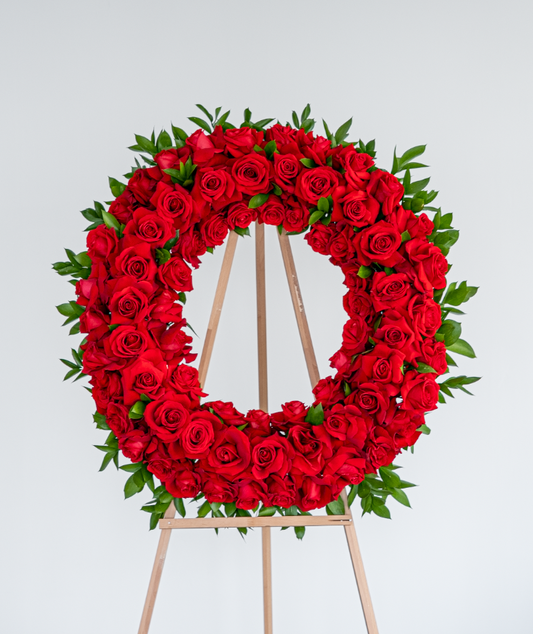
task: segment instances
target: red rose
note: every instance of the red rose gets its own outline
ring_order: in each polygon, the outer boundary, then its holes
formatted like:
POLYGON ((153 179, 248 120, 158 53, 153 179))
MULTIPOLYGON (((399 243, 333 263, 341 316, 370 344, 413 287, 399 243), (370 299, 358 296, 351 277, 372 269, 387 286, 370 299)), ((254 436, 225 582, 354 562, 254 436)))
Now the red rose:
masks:
POLYGON ((344 228, 333 233, 328 246, 328 251, 331 256, 333 264, 337 264, 346 261, 352 258, 354 253, 353 235, 353 230, 349 227, 345 226, 344 228))
POLYGON ((264 480, 268 475, 277 474, 284 477, 290 469, 291 465, 291 460, 294 455, 294 449, 291 447, 286 439, 277 434, 266 438, 258 437, 252 451, 252 473, 255 478, 259 480, 264 480))
POLYGON ((333 199, 333 210, 331 218, 334 222, 343 221, 352 226, 361 228, 374 223, 379 212, 379 203, 365 192, 360 190, 353 191, 343 186, 336 188, 332 195, 333 199))
POLYGON ((406 247, 406 251, 411 262, 415 264, 417 272, 424 289, 431 290, 432 288, 441 289, 446 287, 446 280, 445 276, 448 270, 448 262, 442 253, 439 248, 423 239, 418 238, 407 242, 406 247))
POLYGON ((405 355, 398 351, 379 343, 371 351, 364 355, 359 356, 355 363, 356 372, 355 377, 358 382, 365 383, 372 381, 383 384, 383 388, 391 396, 398 394, 400 385, 403 380, 402 368, 405 357, 405 355))
POLYGON ((430 411, 436 409, 438 400, 439 390, 439 386, 436 382, 436 376, 432 374, 420 374, 414 371, 410 371, 406 373, 404 383, 401 390, 401 394, 403 401, 400 407, 401 409, 430 411))
POLYGON ((204 479, 202 489, 206 499, 210 503, 229 503, 236 499, 236 486, 224 478, 211 473, 204 474, 204 479))
POLYGON ((124 230, 124 234, 128 236, 133 237, 148 243, 154 248, 161 247, 170 239, 174 237, 175 232, 171 223, 167 220, 156 213, 147 209, 139 208, 134 212, 133 219, 128 222, 124 230))
POLYGON ((408 447, 413 446, 421 434, 417 430, 424 422, 424 417, 420 412, 412 410, 404 410, 400 409, 394 404, 389 410, 386 421, 386 428, 393 439, 395 448, 398 452, 402 449, 408 447))
POLYGON ((385 216, 389 216, 402 199, 404 194, 404 187, 394 175, 380 170, 375 170, 371 175, 367 190, 382 206, 382 211, 385 216))
POLYGON ((351 318, 356 318, 358 315, 367 321, 371 321, 374 319, 375 313, 374 309, 372 305, 372 300, 369 294, 363 291, 359 291, 351 289, 343 296, 343 305, 345 310, 351 318))
POLYGON ((260 145, 263 140, 263 132, 245 127, 247 128, 239 128, 229 129, 225 131, 223 136, 226 147, 226 151, 234 158, 239 158, 252 152, 255 145, 260 145))
POLYGON ((250 433, 250 438, 257 436, 266 436, 271 433, 270 416, 269 414, 261 410, 249 410, 246 415, 245 419, 252 431, 250 433))
POLYGON ((324 409, 344 399, 344 393, 341 382, 333 379, 332 376, 319 380, 319 381, 312 390, 316 400, 315 403, 322 402, 324 409))
POLYGON ((232 480, 236 479, 243 471, 247 469, 250 463, 251 454, 250 443, 246 435, 235 427, 231 426, 222 430, 216 439, 207 458, 207 463, 211 470, 232 480))
POLYGON ((109 308, 111 312, 111 324, 129 324, 143 321, 148 312, 149 306, 149 298, 151 294, 151 285, 146 282, 137 283, 133 278, 124 278, 118 282, 115 287, 115 291, 109 302, 109 308))
POLYGON ((150 434, 144 430, 138 429, 133 429, 120 437, 118 441, 118 445, 124 456, 134 462, 138 462, 142 461, 144 453, 150 444, 151 440, 150 434))
POLYGON ((302 486, 299 492, 299 498, 297 504, 302 511, 307 512, 317 508, 321 508, 332 501, 331 488, 317 483, 314 478, 307 477, 303 479, 302 486))
POLYGON ((393 348, 402 352, 405 356, 407 362, 412 362, 415 357, 419 354, 419 344, 416 340, 414 332, 403 315, 396 311, 392 310, 387 310, 384 315, 380 325, 373 336, 374 339, 383 341, 389 348, 393 348))
POLYGON ((388 465, 392 463, 396 455, 395 445, 393 439, 387 430, 383 428, 375 427, 371 434, 367 446, 367 452, 369 461, 374 471, 380 467, 388 465))
POLYGON ((159 443, 148 455, 147 470, 157 477, 161 482, 172 478, 175 473, 177 465, 176 461, 171 458, 168 454, 163 443, 159 443))
POLYGON ((388 275, 383 272, 378 272, 373 275, 371 293, 374 309, 377 311, 385 310, 391 308, 397 309, 406 307, 407 304, 412 294, 411 289, 411 285, 407 276, 402 273, 395 273, 388 275))
POLYGON ((127 188, 133 195, 138 202, 143 206, 147 205, 161 177, 161 173, 158 167, 151 168, 145 168, 137 169, 129 180, 127 188))
POLYGON ((352 355, 357 354, 363 351, 368 341, 368 337, 370 333, 370 329, 368 325, 362 317, 357 315, 345 322, 343 329, 343 347, 352 355))
POLYGON ((196 165, 205 165, 211 161, 217 153, 221 153, 223 149, 215 147, 211 139, 207 136, 205 134, 203 130, 199 129, 187 138, 186 145, 192 149, 192 162, 196 165))
POLYGON ((187 395, 191 400, 198 400, 200 397, 207 396, 202 390, 199 381, 198 371, 197 369, 183 363, 170 366, 168 374, 168 383, 176 392, 187 395))
POLYGON ((102 371, 88 381, 93 386, 92 395, 97 407, 99 413, 105 414, 110 402, 122 400, 123 390, 119 372, 112 372, 102 371))
POLYGON ((189 411, 187 408, 187 399, 180 395, 168 394, 160 400, 150 402, 147 406, 144 415, 144 419, 154 434, 164 442, 169 443, 178 439, 184 428, 188 425, 190 418, 189 411))
POLYGON ((331 456, 332 452, 331 443, 327 431, 322 426, 315 426, 311 429, 300 425, 294 425, 289 430, 288 438, 296 451, 293 461, 293 469, 305 475, 316 475, 321 471, 327 459, 331 456))
POLYGON ((295 504, 296 496, 296 488, 291 479, 287 476, 283 477, 283 478, 273 473, 268 479, 269 504, 273 506, 279 506, 283 508, 288 508, 295 504))
POLYGON ((237 507, 244 510, 251 510, 256 508, 261 500, 266 497, 266 492, 261 483, 250 480, 244 480, 239 483, 238 495, 236 503, 237 507))
POLYGON ((125 434, 133 430, 133 426, 132 420, 128 417, 128 409, 124 406, 118 403, 110 402, 106 411, 106 422, 117 438, 121 438, 125 434))
POLYGON ((356 247, 360 262, 367 266, 374 262, 388 267, 392 267, 402 259, 398 252, 401 245, 401 237, 396 228, 388 222, 380 221, 356 234, 356 247))
POLYGON ((171 477, 163 482, 166 489, 173 497, 180 498, 189 498, 196 497, 201 489, 201 478, 199 474, 193 471, 190 464, 186 463, 187 464, 179 464, 171 477))
POLYGON ((235 229, 235 227, 244 228, 248 227, 252 222, 256 220, 258 213, 256 209, 250 209, 247 204, 243 202, 233 204, 228 210, 227 221, 230 229, 235 229))
POLYGON ((323 482, 327 484, 333 488, 332 497, 335 499, 345 486, 349 484, 358 484, 364 479, 365 475, 366 460, 362 456, 358 450, 351 447, 341 447, 328 462, 324 470, 323 482))
POLYGON ((87 239, 87 245, 88 249, 87 253, 93 262, 97 260, 106 260, 113 254, 117 247, 118 241, 116 231, 107 227, 106 225, 102 224, 88 232, 87 239))
POLYGON ((199 257, 205 254, 207 250, 206 244, 199 232, 191 229, 181 234, 175 247, 173 248, 172 253, 178 255, 184 260, 191 264, 194 268, 198 268, 201 263, 199 257))
POLYGON ((349 288, 361 291, 367 291, 369 284, 369 279, 364 279, 358 276, 360 265, 355 262, 349 262, 347 263, 341 263, 340 267, 344 274, 345 278, 343 283, 349 288))
POLYGON ((221 213, 219 214, 215 214, 211 216, 204 222, 200 226, 200 231, 202 239, 207 247, 213 247, 222 245, 229 231, 229 227, 225 215, 221 213))
POLYGON ((316 204, 321 197, 327 197, 332 194, 339 183, 339 174, 329 166, 324 166, 303 170, 300 174, 297 180, 296 191, 296 195, 312 205, 316 204))
POLYGON ((124 390, 124 404, 129 407, 139 400, 142 393, 150 398, 155 399, 159 397, 163 391, 163 381, 166 375, 167 368, 160 351, 156 349, 151 350, 147 350, 143 355, 139 356, 135 362, 123 369, 122 374, 124 390))
POLYGON ((345 170, 345 178, 351 186, 357 189, 364 189, 370 178, 370 175, 367 170, 374 165, 374 161, 368 154, 360 152, 352 145, 341 149, 337 154, 337 158, 341 165, 345 170))
POLYGON ((266 203, 259 208, 258 207, 259 217, 259 221, 265 224, 278 226, 284 222, 286 210, 279 198, 273 195, 270 195, 266 203))
POLYGON ((314 251, 324 255, 330 255, 329 245, 334 234, 333 228, 320 223, 314 223, 312 226, 310 231, 305 235, 305 239, 314 251))
POLYGON ((413 323, 416 333, 425 337, 433 337, 442 324, 441 313, 441 306, 433 300, 419 295, 414 297, 409 304, 408 311, 413 323))
POLYGON ((423 341, 421 347, 421 357, 422 361, 431 367, 440 375, 444 373, 447 369, 446 352, 446 345, 442 342, 433 341, 429 338, 423 341))
POLYGON ((275 179, 274 180, 276 184, 286 192, 290 194, 294 193, 295 186, 294 181, 297 177, 302 167, 302 165, 298 159, 292 154, 282 154, 276 153, 273 155, 275 179))
POLYGON ((171 290, 165 289, 159 290, 157 296, 152 299, 151 303, 152 309, 151 308, 149 327, 152 328, 159 326, 166 327, 168 322, 182 323, 182 308, 181 304, 177 303, 178 298, 178 294, 171 290))
POLYGON ((174 361, 181 362, 184 358, 188 364, 196 358, 195 354, 191 355, 192 345, 192 338, 181 329, 184 324, 180 323, 171 326, 160 334, 159 341, 162 354, 166 362, 174 361))
POLYGON ((353 403, 358 406, 361 411, 365 414, 374 416, 378 423, 383 423, 390 400, 386 393, 378 386, 372 383, 362 383, 357 390, 351 393, 345 402, 353 403))
POLYGON ((266 130, 266 140, 268 141, 275 140, 279 148, 282 146, 292 142, 295 140, 297 133, 291 126, 283 126, 279 124, 275 124, 266 130))
POLYGON ((193 190, 193 198, 212 204, 213 210, 218 211, 230 203, 242 199, 241 195, 235 186, 235 182, 227 171, 225 166, 218 168, 203 168, 197 176, 193 190))
POLYGON ((192 277, 192 272, 188 265, 180 258, 174 255, 172 258, 159 267, 159 277, 165 285, 177 291, 183 291, 188 292, 193 290, 192 277))
POLYGON ((308 210, 297 200, 292 197, 285 200, 286 207, 285 208, 285 217, 283 221, 283 228, 288 232, 300 232, 307 228, 310 215, 308 210))
POLYGON ((215 436, 215 430, 219 430, 223 427, 218 417, 207 411, 197 411, 192 413, 188 421, 183 427, 180 434, 181 442, 186 457, 192 459, 198 459, 207 457, 211 446, 214 442, 215 436))
POLYGON ((243 414, 236 409, 231 402, 213 401, 215 402, 205 403, 204 407, 209 407, 223 420, 225 424, 230 425, 238 426, 242 425, 245 421, 243 414))
POLYGON ((129 276, 139 281, 152 281, 157 270, 156 264, 153 258, 150 246, 144 243, 139 243, 133 246, 123 249, 118 255, 115 260, 113 270, 119 275, 129 276))
POLYGON ((117 357, 130 359, 132 357, 138 356, 144 352, 148 347, 148 335, 145 329, 140 326, 136 327, 135 326, 123 325, 113 330, 109 337, 104 341, 104 345, 107 355, 117 357))
POLYGON ((193 224, 197 219, 197 214, 194 213, 194 205, 192 196, 187 190, 178 184, 170 185, 160 181, 151 199, 151 203, 157 208, 157 212, 160 216, 173 224, 174 228, 181 231, 185 230, 193 224))
POLYGON ((120 223, 125 224, 130 220, 136 207, 137 207, 138 203, 131 190, 128 188, 113 201, 109 207, 108 212, 116 218, 120 223))
POLYGON ((243 156, 235 161, 232 167, 232 176, 239 191, 245 194, 252 196, 267 192, 270 187, 270 181, 272 174, 272 164, 265 157, 260 154, 255 153, 243 156))
POLYGON ((344 405, 336 404, 327 415, 324 421, 324 427, 330 435, 342 441, 348 440, 359 448, 362 448, 367 437, 368 433, 368 428, 367 419, 362 415, 360 410, 354 405, 344 405))
POLYGON ((293 423, 300 423, 304 421, 306 416, 308 412, 308 409, 302 402, 294 400, 286 403, 282 405, 282 411, 286 421, 293 423))

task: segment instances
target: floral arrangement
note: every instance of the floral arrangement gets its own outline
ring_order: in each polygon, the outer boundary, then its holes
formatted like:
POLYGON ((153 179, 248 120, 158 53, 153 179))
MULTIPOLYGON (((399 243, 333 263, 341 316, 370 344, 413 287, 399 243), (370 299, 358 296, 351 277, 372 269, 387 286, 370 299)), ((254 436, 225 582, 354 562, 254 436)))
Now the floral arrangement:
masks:
MULTIPOLYGON (((411 177, 426 146, 417 146, 394 158, 390 173, 375 166, 375 142, 347 142, 351 119, 332 134, 324 121, 325 136, 315 135, 309 106, 285 126, 267 119, 254 123, 247 108, 240 128, 232 125, 218 107, 213 115, 199 105, 206 118, 189 117, 200 128, 190 135, 177 127, 149 137, 138 136, 130 149, 142 155, 123 182, 109 178, 114 201, 81 211, 89 222, 86 251, 77 254, 67 249, 68 261, 52 265, 61 276, 71 275, 77 298, 57 307, 74 333, 86 335, 71 361, 61 360, 70 368, 65 378, 89 376, 97 427, 109 433, 104 443, 96 447, 105 453, 101 471, 112 462, 118 467, 120 451, 130 462, 119 467, 131 474, 124 487, 127 498, 149 486, 154 499, 144 506, 153 529, 171 503, 185 516, 184 497, 200 501, 198 516, 297 515, 325 506, 330 515, 344 512, 339 493, 349 486, 349 504, 358 496, 363 512, 390 518, 387 497, 409 506, 405 489, 414 485, 401 479, 393 462, 398 453, 413 447, 420 435, 430 433, 424 417, 455 390, 477 381, 477 377, 456 376, 438 381, 455 363, 450 352, 474 358, 474 350, 461 336, 458 307, 478 291, 464 282, 447 284, 448 252, 460 235, 452 226, 452 214, 431 206, 438 193, 427 189, 429 178, 416 181, 411 177), (208 401, 191 362, 195 359, 183 312, 188 292, 193 291, 192 274, 205 254, 222 245, 231 230, 245 237, 256 220, 292 234, 304 233, 309 246, 343 270, 347 290, 342 302, 348 317, 342 333, 342 346, 330 359, 334 373, 316 384, 312 406, 293 400, 271 414, 256 409, 241 414, 231 402, 208 401)), ((305 528, 294 529, 301 538, 305 528)))

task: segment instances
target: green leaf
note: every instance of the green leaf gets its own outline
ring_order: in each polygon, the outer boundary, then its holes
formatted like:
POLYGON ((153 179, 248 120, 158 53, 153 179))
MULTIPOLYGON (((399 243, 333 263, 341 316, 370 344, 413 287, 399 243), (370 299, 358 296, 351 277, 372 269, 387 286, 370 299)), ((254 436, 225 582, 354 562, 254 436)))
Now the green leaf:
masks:
POLYGON ((322 212, 326 213, 330 210, 330 205, 329 201, 327 197, 321 197, 318 201, 317 206, 318 210, 322 212))
POLYGON ((210 126, 207 122, 202 119, 198 117, 188 117, 189 120, 194 123, 199 127, 206 131, 206 132, 211 133, 212 131, 210 126))
POLYGON ((248 207, 252 209, 255 209, 261 206, 267 202, 269 195, 268 193, 264 193, 262 194, 258 194, 252 197, 248 203, 248 207))
POLYGON ((358 489, 358 485, 351 485, 350 490, 350 492, 347 499, 348 505, 348 507, 352 505, 357 495, 358 489))
POLYGON ((400 477, 392 470, 382 466, 379 470, 380 475, 384 483, 389 489, 398 487, 400 484, 400 477))
POLYGON ((200 518, 206 517, 207 514, 211 511, 211 507, 209 502, 205 501, 200 507, 198 510, 197 516, 200 518))
POLYGON ((196 104, 196 107, 200 109, 208 118, 211 122, 212 124, 214 120, 214 119, 212 115, 208 112, 206 108, 200 104, 196 104))
POLYGON ((111 453, 106 453, 106 454, 103 459, 102 463, 100 467, 99 472, 104 471, 113 459, 115 452, 109 452, 111 453))
POLYGON ((80 372, 80 370, 77 366, 76 368, 71 370, 68 372, 67 373, 64 378, 63 381, 65 381, 71 378, 76 375, 80 372))
POLYGON ((129 411, 129 418, 136 420, 143 418, 144 412, 146 408, 147 404, 141 400, 139 400, 133 404, 129 411))
POLYGON ((116 179, 111 177, 109 177, 109 184, 112 194, 116 197, 120 196, 125 190, 126 189, 126 185, 120 182, 116 179))
POLYGON ((361 265, 357 273, 357 274, 360 278, 365 279, 371 276, 373 272, 373 269, 369 267, 362 265, 361 265))
POLYGON ((108 228, 113 229, 118 233, 120 233, 120 224, 118 220, 114 216, 108 212, 104 210, 102 213, 102 217, 105 224, 108 228))
POLYGON ((326 506, 326 510, 328 514, 333 515, 343 515, 345 512, 344 503, 340 497, 338 499, 333 501, 326 506))
POLYGON ((436 373, 436 370, 430 366, 424 363, 420 362, 418 362, 418 364, 417 369, 419 373, 436 373))
POLYGON ((474 351, 470 344, 468 344, 465 340, 459 339, 452 344, 446 347, 449 351, 457 353, 470 358, 477 358, 474 351))
POLYGON ((68 367, 74 369, 79 370, 80 368, 80 366, 79 365, 68 360, 62 359, 59 360, 68 367))
POLYGON ((276 184, 274 184, 273 187, 273 191, 275 195, 280 196, 281 196, 282 192, 281 188, 276 184))
POLYGON ((75 311, 72 307, 70 303, 67 303, 56 306, 56 308, 60 314, 67 317, 76 316, 75 311))
POLYGON ((174 498, 174 504, 177 511, 183 519, 186 515, 186 509, 182 498, 174 498))
POLYGON ((308 225, 311 226, 319 220, 324 216, 324 212, 319 210, 316 210, 311 214, 309 218, 308 225))
POLYGON ((126 482, 124 488, 125 499, 126 499, 141 491, 144 486, 140 486, 135 479, 137 474, 133 474, 126 482))
POLYGON ((142 469, 143 465, 142 461, 137 463, 128 464, 120 466, 120 469, 125 471, 129 473, 134 473, 142 469))
POLYGON ((437 340, 445 341, 444 342, 447 348, 455 343, 460 337, 462 330, 461 324, 453 320, 446 319, 443 323, 437 332, 437 340))
POLYGON ((372 507, 372 511, 377 515, 384 518, 391 519, 390 511, 385 505, 379 498, 373 498, 372 507))
POLYGON ((276 512, 276 507, 262 507, 260 510, 258 515, 261 517, 273 516, 276 512))
POLYGON ((402 232, 401 237, 401 239, 402 243, 403 243, 410 240, 411 238, 409 231, 405 230, 407 231, 402 232))
POLYGON ((172 148, 172 141, 169 134, 164 130, 162 130, 159 135, 156 143, 158 151, 163 151, 161 150, 172 148))
POLYGON ((418 431, 422 433, 422 434, 429 435, 431 432, 430 428, 427 425, 423 424, 422 425, 418 427, 416 431, 418 431))
POLYGON ((459 238, 459 231, 451 229, 449 230, 437 233, 434 240, 434 244, 440 248, 448 249, 456 243, 459 238))
POLYGON ((300 540, 302 540, 304 536, 306 531, 306 527, 304 526, 297 526, 293 528, 296 535, 296 537, 300 540))
MULTIPOLYGON (((413 159, 423 154, 426 148, 426 145, 420 145, 409 149, 400 157, 399 161, 401 166, 403 166, 413 159)), ((403 169, 405 168, 400 168, 403 169)))
POLYGON ((391 494, 394 499, 405 506, 409 507, 410 509, 410 504, 409 500, 407 496, 403 490, 398 488, 394 488, 396 489, 391 489, 391 494))
POLYGON ((235 515, 236 511, 236 504, 233 502, 229 503, 225 503, 224 505, 227 518, 228 517, 235 515))
POLYGON ((316 407, 311 405, 305 418, 305 421, 310 423, 315 426, 320 425, 324 422, 324 412, 323 408, 322 403, 318 403, 316 407))
POLYGON ((249 227, 244 228, 238 227, 236 227, 232 230, 236 233, 242 237, 251 235, 250 232, 249 227))
POLYGON ((141 151, 147 152, 153 156, 157 153, 157 148, 153 142, 145 137, 139 135, 135 135, 136 142, 139 147, 141 151))
POLYGON ((340 145, 347 137, 352 124, 352 118, 351 118, 340 126, 337 130, 335 134, 334 140, 336 145, 340 145))
POLYGON ((277 149, 277 145, 275 140, 271 140, 265 145, 264 150, 266 154, 267 158, 271 159, 273 155, 277 149))
POLYGON ((155 252, 156 260, 158 265, 161 265, 167 262, 171 259, 171 254, 167 249, 163 248, 158 248, 155 252))
POLYGON ((154 530, 158 525, 159 521, 162 517, 162 515, 157 513, 153 513, 150 517, 150 521, 149 526, 150 526, 150 530, 154 530))
POLYGON ((299 160, 304 166, 308 168, 312 168, 316 167, 316 163, 311 159, 305 158, 303 158, 299 160))

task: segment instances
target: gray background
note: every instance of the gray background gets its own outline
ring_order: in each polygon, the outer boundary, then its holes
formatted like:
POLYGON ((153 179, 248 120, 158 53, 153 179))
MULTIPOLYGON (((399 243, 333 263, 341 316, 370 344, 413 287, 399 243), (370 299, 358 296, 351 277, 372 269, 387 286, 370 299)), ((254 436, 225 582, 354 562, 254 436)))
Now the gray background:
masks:
MULTIPOLYGON (((79 386, 60 382, 66 369, 56 359, 67 356, 71 343, 54 306, 68 299, 72 288, 52 272, 49 263, 62 259, 62 247, 83 250, 85 221, 77 211, 108 197, 107 175, 119 177, 129 169, 134 132, 146 135, 172 122, 193 132, 185 117, 195 114, 194 103, 231 108, 236 124, 248 105, 256 118, 277 117, 283 122, 310 101, 315 115, 335 127, 354 115, 353 137, 377 141, 378 163, 389 170, 395 143, 401 152, 415 144, 428 143, 427 159, 443 212, 453 211, 462 238, 452 252, 453 278, 482 287, 468 306, 463 330, 479 357, 461 362, 460 372, 484 376, 472 398, 462 394, 427 418, 433 434, 420 440, 414 455, 402 456, 403 477, 420 485, 410 493, 413 511, 391 502, 393 521, 367 516, 356 523, 381 634, 526 633, 533 630, 531 522, 531 333, 531 5, 525 1, 397 2, 107 1, 3 2, 0 10, 2 183, 1 453, 0 629, 7 634, 136 632, 159 535, 147 531, 147 516, 138 510, 148 494, 123 501, 124 472, 97 472, 102 455, 91 446, 102 441, 103 433, 93 429, 91 397, 79 386)), ((184 531, 173 536, 153 621, 153 632, 262 632, 260 532, 242 540, 236 532, 184 531)), ((273 532, 275 633, 365 630, 341 529, 311 529, 302 544, 289 532, 273 532)), ((253 240, 240 239, 207 386, 213 398, 234 399, 240 409, 257 406, 253 256, 253 240)), ((271 412, 286 400, 311 397, 276 238, 272 229, 267 235, 271 412)), ((322 375, 328 373, 328 358, 340 344, 343 287, 339 273, 297 238, 293 246, 322 375)), ((186 315, 202 338, 223 252, 219 249, 199 270, 186 315)))

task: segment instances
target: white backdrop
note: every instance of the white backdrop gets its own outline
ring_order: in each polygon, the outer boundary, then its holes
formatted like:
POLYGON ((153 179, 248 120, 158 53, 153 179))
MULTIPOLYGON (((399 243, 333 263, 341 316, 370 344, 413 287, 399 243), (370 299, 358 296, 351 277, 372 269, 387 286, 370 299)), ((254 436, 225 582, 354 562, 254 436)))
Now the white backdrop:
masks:
MULTIPOLYGON (((91 397, 79 386, 60 382, 66 369, 56 359, 69 355, 70 341, 54 306, 67 300, 72 288, 52 271, 49 263, 62 259, 64 245, 82 251, 86 222, 77 211, 108 197, 107 175, 118 177, 129 169, 134 132, 146 135, 172 122, 192 131, 185 118, 195 114, 194 103, 232 108, 235 123, 248 105, 256 118, 279 117, 283 122, 310 100, 315 116, 336 127, 354 114, 353 137, 377 141, 378 164, 389 169, 393 150, 428 142, 427 159, 444 212, 453 211, 462 238, 452 251, 453 277, 482 287, 468 306, 463 330, 479 357, 461 362, 461 373, 483 376, 472 398, 462 394, 427 419, 434 433, 421 439, 414 454, 401 458, 404 478, 421 485, 410 491, 412 511, 392 502, 393 521, 366 516, 356 523, 381 634, 526 633, 533 631, 530 465, 533 438, 530 393, 532 347, 528 327, 531 321, 532 155, 531 6, 528 0, 421 2, 195 0, 114 1, 18 0, 0 8, 2 236, 1 384, 0 630, 7 634, 136 633, 159 535, 147 531, 148 516, 138 510, 148 494, 123 501, 124 472, 97 472, 102 456, 93 446, 103 439, 91 421, 91 397)), ((235 532, 187 531, 173 535, 151 632, 207 632, 259 634, 262 630, 260 536, 258 530, 243 541, 235 532)), ((364 625, 342 531, 310 528, 302 544, 289 532, 273 532, 274 632, 364 632, 364 625)), ((213 398, 233 398, 240 409, 257 406, 253 256, 253 240, 240 239, 207 386, 213 398)), ((271 411, 287 400, 311 396, 274 230, 267 235, 271 411)), ((337 271, 296 238, 293 246, 322 375, 328 373, 328 359, 340 342, 343 288, 337 271)), ((202 338, 205 331, 222 251, 207 257, 197 277, 186 315, 202 338)))

